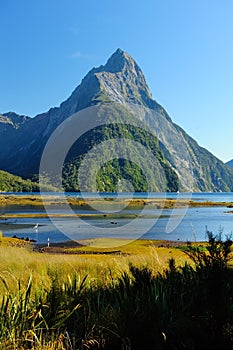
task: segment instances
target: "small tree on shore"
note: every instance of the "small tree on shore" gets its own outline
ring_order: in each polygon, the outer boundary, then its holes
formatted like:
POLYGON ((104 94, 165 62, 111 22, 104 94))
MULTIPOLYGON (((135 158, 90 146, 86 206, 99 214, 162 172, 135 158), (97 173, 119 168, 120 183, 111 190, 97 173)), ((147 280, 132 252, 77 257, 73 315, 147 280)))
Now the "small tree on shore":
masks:
POLYGON ((185 252, 195 264, 197 270, 204 269, 202 268, 207 268, 215 271, 215 272, 226 269, 230 257, 229 256, 231 251, 232 241, 231 236, 226 236, 225 240, 222 239, 222 230, 220 230, 219 234, 215 235, 210 231, 206 227, 206 235, 208 238, 208 244, 205 251, 199 247, 188 245, 188 249, 185 252))

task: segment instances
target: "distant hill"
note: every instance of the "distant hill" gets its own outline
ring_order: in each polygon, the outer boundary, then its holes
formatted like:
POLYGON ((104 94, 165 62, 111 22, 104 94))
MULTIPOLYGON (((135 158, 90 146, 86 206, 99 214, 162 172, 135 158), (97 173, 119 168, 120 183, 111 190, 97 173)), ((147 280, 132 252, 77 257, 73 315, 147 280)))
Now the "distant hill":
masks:
MULTIPOLYGON (((40 191, 40 187, 38 183, 30 180, 25 180, 23 179, 19 176, 13 175, 7 172, 0 170, 0 192, 38 192, 40 191)), ((41 186, 43 191, 56 191, 57 189, 52 187, 52 186, 45 184, 41 186)))
POLYGON ((0 170, 0 191, 9 192, 27 192, 38 191, 39 189, 39 185, 29 180, 23 180, 22 178, 0 170))
POLYGON ((233 168, 233 159, 225 163, 226 165, 232 168, 233 168))
MULTIPOLYGON (((2 132, 0 119, 0 168, 26 178, 38 174, 41 156, 47 141, 56 128, 70 116, 87 108, 97 107, 97 113, 91 117, 110 122, 107 127, 99 127, 86 133, 74 143, 66 158, 63 171, 63 185, 66 190, 79 190, 77 176, 81 162, 92 148, 107 140, 122 138, 139 142, 154 156, 154 162, 145 161, 142 168, 127 159, 117 159, 116 149, 104 149, 101 162, 112 157, 99 171, 96 178, 97 190, 102 191, 115 191, 125 180, 132 183, 135 191, 146 191, 144 172, 149 174, 150 182, 156 191, 175 191, 179 190, 198 191, 233 191, 233 170, 201 146, 179 126, 174 123, 163 107, 153 99, 141 69, 131 56, 119 48, 109 59, 106 64, 91 70, 84 78, 68 99, 59 106, 39 115, 34 118, 20 117, 16 120, 10 115, 4 116, 9 119, 2 119, 2 132), (134 127, 125 124, 125 118, 133 124, 135 120, 148 124, 151 132, 147 132, 139 126, 134 127), (115 124, 110 121, 117 121, 115 124)), ((75 116, 80 127, 85 122, 86 114, 79 113, 75 116)), ((139 156, 138 150, 133 146, 130 152, 136 160, 139 156)), ((91 165, 95 163, 95 157, 92 158, 91 165)))

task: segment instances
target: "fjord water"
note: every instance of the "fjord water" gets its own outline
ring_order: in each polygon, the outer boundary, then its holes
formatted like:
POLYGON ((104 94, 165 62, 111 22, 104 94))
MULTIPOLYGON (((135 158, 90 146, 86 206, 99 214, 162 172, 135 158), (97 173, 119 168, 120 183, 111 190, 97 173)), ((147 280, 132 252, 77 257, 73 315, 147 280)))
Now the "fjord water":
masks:
MULTIPOLYGON (((223 236, 233 232, 233 218, 232 209, 228 208, 223 204, 222 206, 192 207, 187 207, 185 212, 178 209, 165 209, 161 210, 148 207, 144 208, 143 215, 140 220, 145 226, 152 225, 149 231, 144 233, 140 238, 145 239, 158 240, 202 241, 206 240, 205 232, 206 227, 216 235, 221 229, 223 232, 223 236), (168 224, 171 219, 178 219, 178 226, 168 230, 168 224)), ((56 218, 56 227, 49 218, 17 218, 17 213, 33 214, 44 213, 44 209, 32 206, 19 206, 15 205, 2 208, 0 210, 5 213, 14 213, 16 218, 7 220, 7 225, 5 221, 0 219, 0 224, 4 222, 3 229, 1 228, 5 236, 28 237, 37 241, 37 243, 45 243, 49 240, 52 243, 65 241, 69 239, 64 233, 68 227, 73 229, 75 239, 80 240, 104 236, 100 234, 93 236, 88 228, 89 224, 98 228, 104 227, 109 230, 108 237, 119 237, 113 233, 112 219, 103 217, 79 219, 78 221, 74 218, 56 218), (36 223, 40 224, 38 230, 32 229, 36 223), (13 229, 15 225, 8 225, 17 223, 17 229, 13 229)), ((233 202, 233 193, 194 193, 190 194, 184 193, 134 193, 133 198, 143 199, 144 198, 153 198, 180 199, 189 197, 192 201, 199 202, 233 202)), ((136 207, 124 209, 121 213, 123 217, 118 217, 116 220, 117 227, 122 226, 125 235, 118 238, 130 238, 130 233, 126 225, 133 220, 132 215, 140 215, 141 209, 136 207), (130 214, 129 218, 126 217, 130 214)), ((121 198, 128 198, 130 194, 124 193, 117 194, 109 193, 85 194, 85 197, 95 198, 102 197, 110 199, 121 198)), ((93 214, 93 208, 87 208, 83 209, 79 207, 73 211, 78 214, 93 214)), ((75 193, 67 193, 66 196, 72 196, 79 197, 82 195, 75 193)), ((61 213, 61 209, 54 208, 53 213, 57 212, 61 213)), ((15 192, 14 195, 22 195, 15 192)))
MULTIPOLYGON (((151 193, 143 192, 136 192, 132 193, 124 192, 113 193, 105 192, 99 192, 93 193, 84 193, 85 198, 97 198, 101 197, 106 198, 115 198, 117 197, 122 199, 132 197, 136 199, 143 199, 147 198, 156 199, 156 198, 177 199, 177 198, 184 199, 188 197, 193 201, 197 202, 198 201, 205 202, 203 201, 216 202, 233 202, 233 192, 183 192, 149 192, 151 193)), ((8 192, 6 193, 0 193, 0 195, 6 195, 23 196, 38 195, 38 192, 8 192)), ((65 192, 66 196, 76 197, 77 198, 82 198, 82 194, 78 192, 65 192)), ((43 192, 42 195, 60 196, 61 193, 57 192, 43 192)))

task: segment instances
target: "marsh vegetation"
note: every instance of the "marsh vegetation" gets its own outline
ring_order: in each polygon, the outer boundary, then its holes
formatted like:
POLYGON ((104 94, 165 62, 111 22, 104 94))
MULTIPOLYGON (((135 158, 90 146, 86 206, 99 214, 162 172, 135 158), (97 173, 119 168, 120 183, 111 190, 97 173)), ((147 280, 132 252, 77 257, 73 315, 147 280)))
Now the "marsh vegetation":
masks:
POLYGON ((1 245, 1 288, 3 295, 0 306, 0 337, 1 349, 117 349, 231 349, 233 340, 233 271, 230 264, 232 242, 229 238, 223 241, 221 235, 215 236, 208 232, 209 243, 192 245, 188 244, 172 247, 161 242, 154 246, 153 242, 139 241, 121 247, 120 251, 126 253, 115 256, 103 255, 42 254, 31 252, 29 247, 9 247, 3 238, 1 245))

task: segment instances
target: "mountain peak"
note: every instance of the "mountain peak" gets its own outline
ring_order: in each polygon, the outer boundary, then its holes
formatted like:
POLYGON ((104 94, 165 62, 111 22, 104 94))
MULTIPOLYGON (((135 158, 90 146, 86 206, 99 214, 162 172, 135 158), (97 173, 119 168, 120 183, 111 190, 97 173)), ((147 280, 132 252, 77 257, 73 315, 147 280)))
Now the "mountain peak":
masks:
POLYGON ((136 65, 137 65, 133 58, 127 53, 119 48, 112 54, 112 55, 108 60, 106 64, 105 65, 100 67, 106 71, 113 73, 116 73, 122 71, 126 68, 132 68, 136 65))
POLYGON ((76 112, 93 104, 101 102, 105 100, 124 104, 126 103, 143 105, 147 107, 152 108, 157 104, 153 99, 142 71, 138 65, 132 57, 122 49, 118 48, 111 56, 108 60, 106 64, 92 69, 89 72, 84 78, 79 86, 75 89, 70 98, 61 104, 62 108, 66 109, 71 114, 76 112))
MULTIPOLYGON (((97 132, 90 130, 72 145, 72 149, 64 164, 64 174, 68 175, 64 182, 65 186, 71 186, 72 190, 77 188, 78 162, 82 160, 91 149, 103 141, 114 138, 125 138, 134 140, 140 143, 156 156, 158 152, 162 173, 153 171, 152 165, 157 170, 157 162, 150 164, 145 160, 145 169, 140 169, 146 174, 143 170, 147 169, 152 182, 158 186, 158 190, 164 191, 164 185, 170 189, 173 188, 175 176, 173 169, 179 176, 181 189, 192 191, 233 191, 233 170, 226 166, 210 153, 201 147, 177 125, 173 123, 162 106, 153 100, 141 69, 132 57, 121 49, 117 49, 108 60, 106 64, 91 70, 85 77, 69 98, 61 104, 60 108, 51 108, 48 112, 31 119, 11 112, 0 115, 0 162, 2 169, 26 177, 39 172, 41 157, 45 146, 50 137, 61 123, 72 115, 74 115, 82 130, 82 125, 88 126, 91 117, 104 121, 109 117, 109 122, 117 120, 122 124, 135 118, 137 127, 137 119, 148 126, 149 133, 145 130, 138 128, 134 131, 134 125, 123 125, 119 127, 109 124, 106 129, 101 127, 97 132), (75 115, 75 113, 91 106, 97 106, 96 113, 92 110, 75 115), (154 140, 153 134, 158 139, 154 140)), ((139 170, 123 162, 117 166, 117 170, 101 180, 101 190, 108 190, 116 187, 114 179, 131 178, 143 191, 146 187, 145 177, 141 177, 139 170)), ((113 147, 102 154, 103 159, 118 159, 117 151, 113 147)), ((137 160, 137 154, 132 147, 132 152, 125 151, 137 160)), ((55 154, 60 151, 56 147, 55 154)), ((112 170, 112 166, 106 168, 112 170)))
POLYGON ((155 102, 152 98, 149 88, 146 82, 145 78, 141 69, 134 59, 126 52, 118 48, 111 56, 108 60, 106 64, 94 69, 89 73, 95 75, 100 84, 100 89, 105 92, 112 101, 123 103, 132 103, 145 105, 151 107, 155 102))
POLYGON ((5 113, 1 114, 0 112, 0 122, 4 122, 4 123, 8 122, 8 123, 16 126, 17 127, 21 124, 25 123, 26 121, 30 119, 30 117, 24 115, 20 115, 14 112, 10 112, 12 111, 5 113))
POLYGON ((125 54, 127 53, 120 48, 118 48, 113 54, 113 55, 116 54, 123 55, 121 54, 125 54))

